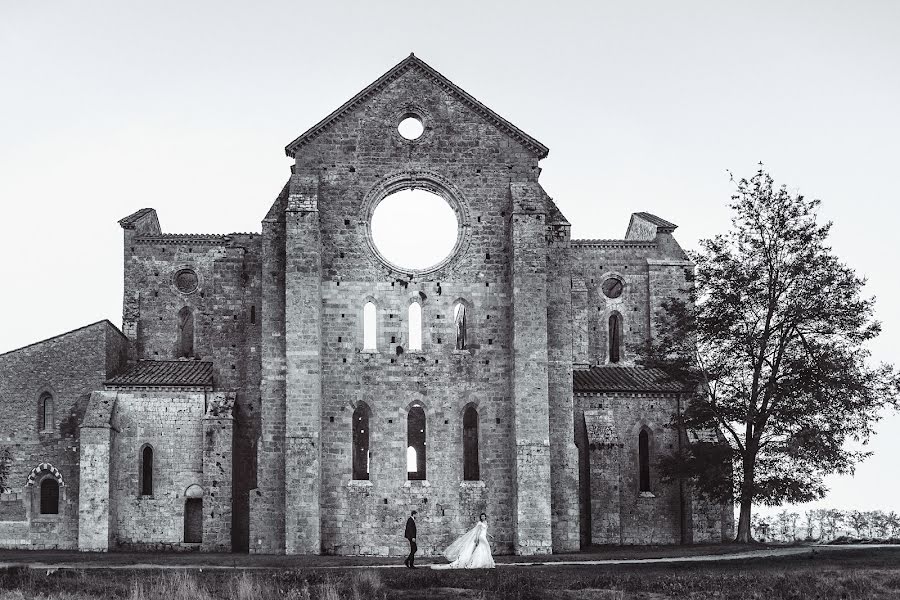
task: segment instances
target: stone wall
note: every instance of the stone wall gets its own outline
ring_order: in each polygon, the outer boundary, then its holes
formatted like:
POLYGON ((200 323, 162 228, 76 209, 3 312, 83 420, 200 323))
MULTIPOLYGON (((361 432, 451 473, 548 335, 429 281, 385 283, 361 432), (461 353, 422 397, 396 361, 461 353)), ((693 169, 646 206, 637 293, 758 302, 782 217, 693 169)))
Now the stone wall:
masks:
MULTIPOLYGON (((265 316, 266 371, 263 375, 263 434, 259 462, 278 468, 278 456, 293 444, 310 448, 309 458, 288 472, 287 501, 279 499, 278 473, 267 473, 271 481, 260 480, 253 500, 254 542, 257 551, 281 551, 278 530, 284 517, 301 519, 282 526, 299 539, 286 545, 300 551, 403 553, 402 525, 412 507, 420 511, 421 547, 429 553, 468 528, 482 510, 488 512, 500 552, 513 551, 516 516, 513 501, 515 447, 512 378, 512 302, 510 181, 522 181, 537 189, 537 157, 436 82, 411 70, 390 82, 298 150, 290 190, 290 198, 315 198, 316 227, 301 228, 297 209, 291 209, 286 235, 277 202, 263 228, 275 246, 263 269, 264 305, 274 310, 265 316), (374 191, 403 180, 432 187, 455 197, 466 241, 460 253, 444 267, 421 277, 387 269, 368 248, 366 211, 374 191), (415 401, 424 407, 427 418, 427 483, 406 480, 406 412, 415 401), (372 408, 371 477, 367 483, 351 481, 351 414, 360 401, 372 408), (477 406, 480 422, 481 485, 462 481, 462 410, 469 402, 477 406), (362 307, 368 298, 378 304, 379 352, 362 352, 362 307), (423 304, 423 351, 407 352, 407 309, 413 299, 423 304), (412 143, 396 134, 400 115, 412 106, 424 119, 426 132, 412 143), (460 299, 470 307, 468 349, 456 351, 453 306, 460 299), (315 534, 307 503, 296 504, 321 484, 320 548, 314 548, 315 534), (319 412, 321 449, 312 452, 314 440, 294 425, 297 419, 314 419, 319 412), (321 409, 290 390, 311 390, 321 385, 321 409), (287 379, 277 357, 286 335, 287 379), (320 260, 319 291, 307 271, 320 260), (319 350, 311 346, 315 331, 320 331, 319 350), (322 367, 316 383, 318 366, 303 366, 317 359, 322 367), (280 269, 286 269, 285 284, 277 280, 280 269), (277 263, 286 246, 284 268, 277 263), (317 247, 321 258, 308 257, 317 247)), ((550 549, 549 451, 546 358, 543 363, 544 434, 534 436, 546 471, 534 481, 544 489, 544 530, 539 541, 550 549)), ((542 247, 547 225, 541 222, 536 233, 542 247)))
POLYGON ((121 333, 109 321, 101 321, 61 335, 0 355, 0 420, 4 425, 0 438, 0 446, 9 447, 11 455, 9 486, 12 493, 0 495, 0 504, 8 519, 0 518, 0 547, 53 548, 76 548, 78 538, 79 448, 78 426, 86 409, 91 392, 102 387, 105 380, 117 373, 124 363, 126 343, 121 333), (45 469, 37 473, 33 485, 26 485, 32 470, 42 464, 48 464, 57 469, 61 480, 59 514, 41 515, 39 509, 39 489, 41 478, 48 475, 45 469), (53 397, 52 427, 46 430, 40 428, 40 397, 48 391, 53 397), (27 519, 19 519, 24 509, 27 519))
POLYGON ((678 485, 662 484, 655 463, 661 454, 675 449, 678 443, 677 433, 666 426, 678 409, 677 397, 647 393, 605 393, 588 395, 576 394, 576 436, 581 455, 587 466, 582 472, 587 481, 582 480, 582 520, 589 523, 590 542, 594 544, 675 544, 683 542, 681 490, 678 485), (650 494, 641 494, 639 487, 638 435, 643 427, 650 431, 650 494), (583 496, 590 489, 590 498, 583 496))
POLYGON ((118 392, 112 422, 115 430, 110 453, 110 494, 116 504, 112 528, 116 547, 135 550, 180 549, 184 538, 184 514, 185 492, 191 485, 204 486, 203 462, 204 447, 203 420, 206 413, 207 394, 203 392, 133 390, 118 392), (142 495, 140 476, 141 453, 145 444, 153 448, 153 495, 142 495))
POLYGON ((140 220, 153 222, 155 226, 133 229, 125 226, 124 303, 123 315, 125 331, 132 334, 137 359, 178 359, 179 311, 188 307, 193 317, 193 358, 213 361, 215 388, 235 392, 236 402, 233 448, 235 476, 233 524, 234 547, 244 549, 248 548, 249 522, 249 490, 256 487, 256 444, 259 437, 262 305, 261 290, 261 235, 253 233, 221 235, 163 233, 158 226, 155 211, 150 210, 140 220), (174 279, 183 269, 191 269, 197 276, 196 289, 181 290, 174 279))

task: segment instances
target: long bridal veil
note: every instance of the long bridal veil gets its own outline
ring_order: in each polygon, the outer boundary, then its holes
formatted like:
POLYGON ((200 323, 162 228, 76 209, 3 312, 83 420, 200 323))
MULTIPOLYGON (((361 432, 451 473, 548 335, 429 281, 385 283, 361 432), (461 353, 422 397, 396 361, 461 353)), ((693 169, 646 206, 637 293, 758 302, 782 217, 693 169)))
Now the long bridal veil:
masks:
POLYGON ((470 546, 474 547, 478 534, 479 525, 477 523, 475 526, 454 541, 443 553, 446 558, 452 562, 456 561, 463 550, 469 548, 470 546))

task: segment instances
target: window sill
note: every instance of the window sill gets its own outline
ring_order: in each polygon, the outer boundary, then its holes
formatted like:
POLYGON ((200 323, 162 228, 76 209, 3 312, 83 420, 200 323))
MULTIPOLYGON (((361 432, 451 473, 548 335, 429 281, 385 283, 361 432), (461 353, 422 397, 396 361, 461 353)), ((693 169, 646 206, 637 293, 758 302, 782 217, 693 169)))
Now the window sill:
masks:
POLYGON ((639 493, 639 497, 642 498, 656 498, 656 495, 649 491, 644 491, 639 493))
POLYGON ((460 488, 484 488, 486 483, 482 480, 465 480, 460 483, 460 488))
POLYGON ((369 487, 373 486, 372 480, 357 480, 351 479, 348 483, 348 487, 369 487))
POLYGON ((376 355, 380 352, 376 349, 363 349, 358 351, 360 354, 371 355, 376 355))
POLYGON ((404 482, 403 487, 430 487, 430 484, 427 479, 425 480, 408 480, 404 482))

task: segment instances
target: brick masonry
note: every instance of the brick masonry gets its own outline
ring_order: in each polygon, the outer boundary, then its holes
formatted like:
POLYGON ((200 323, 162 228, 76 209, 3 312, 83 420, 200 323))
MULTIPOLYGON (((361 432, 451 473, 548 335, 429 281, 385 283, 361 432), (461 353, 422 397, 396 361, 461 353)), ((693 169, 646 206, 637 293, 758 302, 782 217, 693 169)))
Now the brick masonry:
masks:
POLYGON ((622 240, 570 240, 570 225, 537 182, 546 148, 498 116, 415 57, 409 57, 286 149, 294 161, 289 179, 262 222, 262 233, 164 234, 155 210, 145 208, 120 221, 124 234, 123 335, 106 323, 0 357, 0 416, 16 426, 0 443, 13 444, 15 482, 43 460, 52 461, 66 480, 64 510, 54 522, 33 518, 26 489, 0 495, 0 546, 158 549, 392 555, 404 553, 403 525, 410 509, 419 511, 419 551, 434 556, 486 511, 497 552, 528 554, 571 551, 590 543, 669 543, 721 539, 729 512, 654 482, 653 497, 634 493, 636 432, 649 427, 657 454, 679 441, 665 425, 679 405, 677 395, 629 393, 578 394, 573 385, 573 370, 609 365, 609 316, 620 315, 622 344, 620 364, 633 364, 627 345, 652 336, 652 315, 669 295, 680 293, 691 265, 672 236, 673 224, 636 212, 622 240), (384 195, 412 186, 444 196, 458 216, 461 238, 451 258, 430 271, 403 271, 381 260, 370 241, 369 216, 384 195), (125 360, 203 360, 214 365, 209 387, 103 386, 106 380, 127 366, 125 360), (407 414, 413 405, 425 411, 425 480, 407 479, 407 414), (352 414, 362 402, 369 406, 369 480, 352 480, 352 414), (478 412, 480 481, 463 481, 462 412, 471 404, 478 412), (59 433, 36 432, 38 396, 47 385, 58 395, 59 433), (202 544, 184 544, 186 498, 203 498, 202 544), (156 462, 153 496, 139 494, 140 451, 151 443, 156 462), (423 348, 409 350, 408 309, 413 301, 422 306, 423 348), (363 305, 377 305, 377 350, 363 348, 363 305), (416 141, 402 138, 396 128, 400 119, 412 113, 421 119, 425 131, 416 141), (467 306, 467 345, 456 348, 455 304, 467 306), (623 284, 620 297, 606 298, 602 285, 612 277, 623 284))

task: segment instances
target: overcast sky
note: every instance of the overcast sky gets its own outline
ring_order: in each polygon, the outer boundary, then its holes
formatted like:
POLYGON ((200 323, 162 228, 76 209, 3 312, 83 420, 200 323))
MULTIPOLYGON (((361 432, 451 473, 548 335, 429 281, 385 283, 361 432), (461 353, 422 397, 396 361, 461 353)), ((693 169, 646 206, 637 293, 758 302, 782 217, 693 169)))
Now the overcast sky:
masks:
MULTIPOLYGON (((34 2, 0 0, 0 229, 5 247, 0 267, 0 353, 105 318, 121 325, 122 233, 115 221, 141 207, 156 207, 165 232, 260 231, 260 222, 290 172, 282 147, 413 51, 484 103, 551 148, 540 181, 572 224, 573 238, 622 237, 631 211, 648 211, 678 224, 677 237, 686 248, 730 226, 726 203, 733 189, 725 170, 749 177, 761 159, 779 183, 823 201, 821 217, 835 221, 831 242, 837 254, 868 278, 867 293, 876 296, 884 333, 871 348, 877 360, 900 363, 900 285, 897 278, 898 166, 900 143, 900 2, 598 2, 337 2, 120 1, 34 2)), ((859 467, 856 477, 831 478, 832 495, 824 504, 847 508, 899 508, 900 416, 887 415, 870 445, 876 455, 859 467)))

